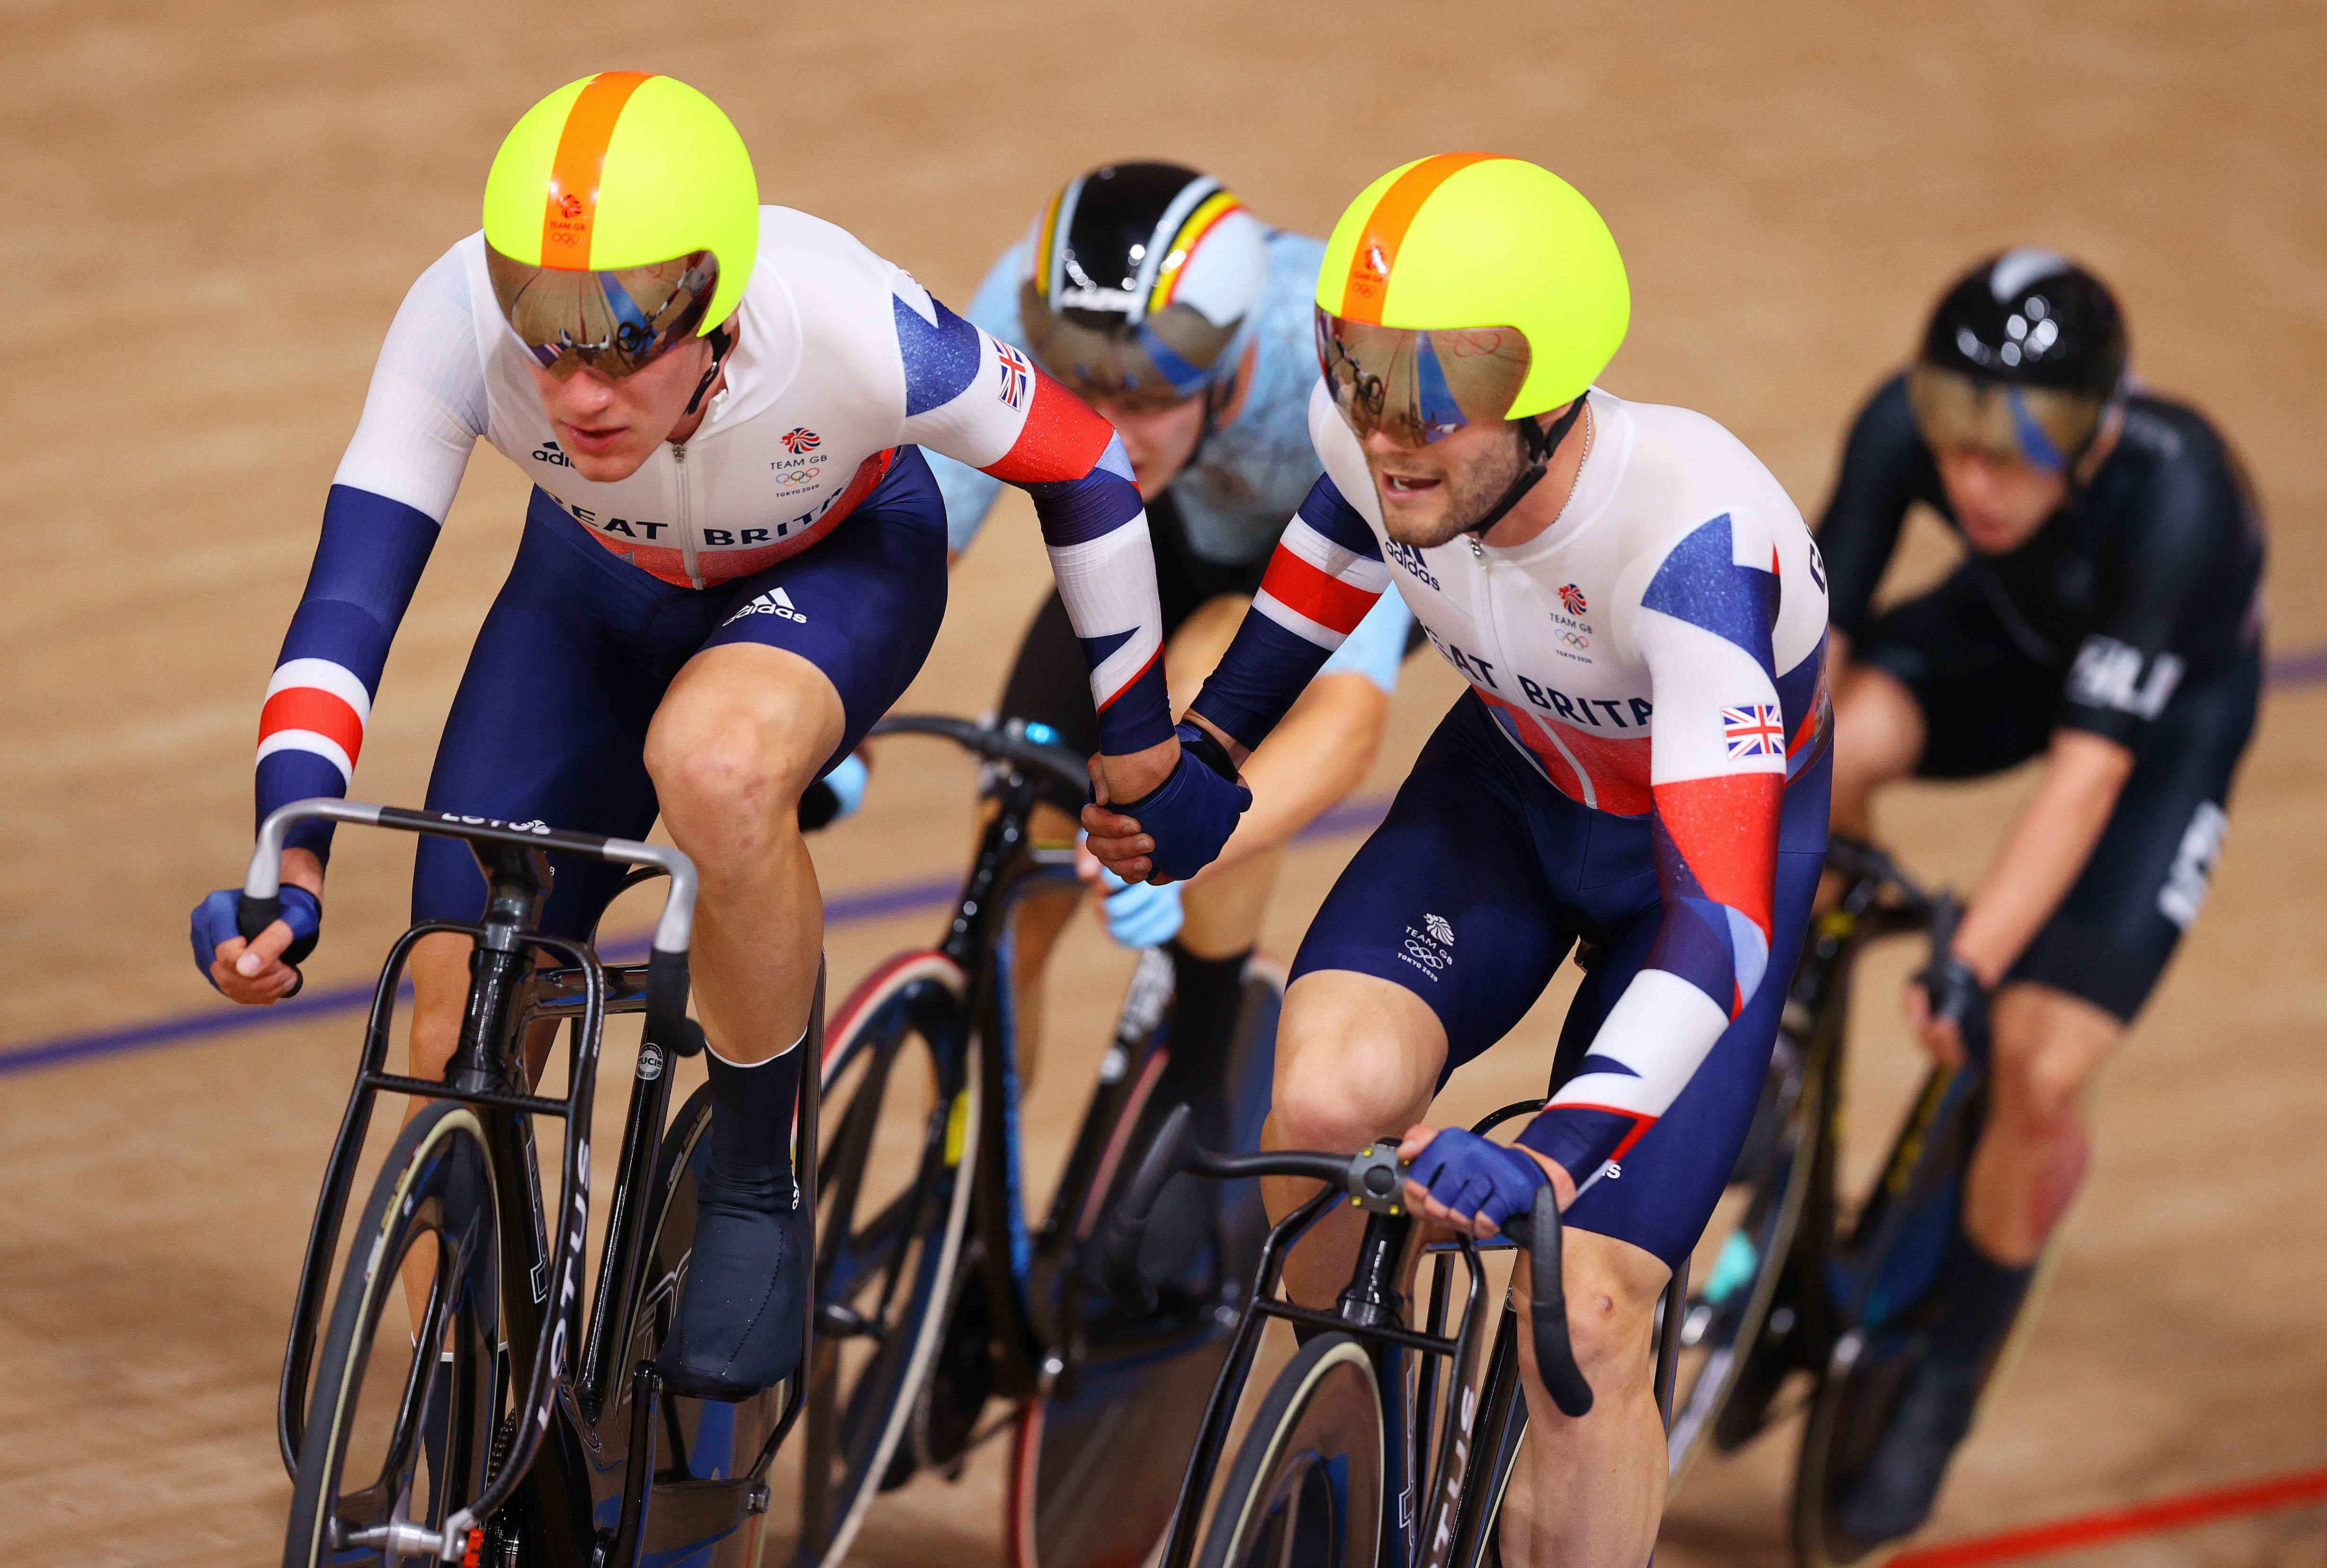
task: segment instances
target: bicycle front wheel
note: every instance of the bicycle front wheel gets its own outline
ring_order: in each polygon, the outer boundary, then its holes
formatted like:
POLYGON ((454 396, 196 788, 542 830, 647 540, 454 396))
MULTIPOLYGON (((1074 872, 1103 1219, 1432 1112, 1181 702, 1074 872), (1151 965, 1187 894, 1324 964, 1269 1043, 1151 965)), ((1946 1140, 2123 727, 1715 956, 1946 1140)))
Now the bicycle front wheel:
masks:
POLYGON ((481 1493, 487 1477, 501 1395, 495 1368, 500 1270, 498 1208, 485 1134, 476 1112, 464 1105, 437 1101, 406 1125, 388 1155, 354 1235, 333 1311, 314 1371, 311 1405, 301 1447, 284 1559, 285 1568, 362 1564, 416 1568, 441 1561, 436 1543, 446 1517, 481 1493))
POLYGON ((1313 1338, 1280 1372, 1237 1455, 1204 1542, 1200 1568, 1274 1568, 1294 1563, 1304 1568, 1374 1568, 1383 1521, 1384 1414, 1372 1362, 1359 1342, 1346 1334, 1327 1331, 1313 1338))
POLYGON ((904 954, 871 975, 841 1009, 826 1038, 819 1130, 816 1321, 804 1437, 800 1561, 837 1563, 846 1554, 875 1494, 910 1476, 913 1461, 904 1443, 943 1337, 970 1215, 980 1125, 978 1043, 964 1010, 965 975, 949 958, 932 951, 904 954))

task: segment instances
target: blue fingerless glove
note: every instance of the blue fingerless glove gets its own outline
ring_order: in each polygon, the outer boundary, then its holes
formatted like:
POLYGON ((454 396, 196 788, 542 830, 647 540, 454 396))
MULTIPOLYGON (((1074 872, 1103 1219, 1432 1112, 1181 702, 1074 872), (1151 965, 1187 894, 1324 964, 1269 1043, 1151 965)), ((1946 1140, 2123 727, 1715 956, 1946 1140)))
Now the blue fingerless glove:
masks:
POLYGON ((1411 1163, 1410 1178, 1461 1218, 1482 1215, 1500 1226, 1510 1217, 1529 1212, 1537 1191, 1550 1181, 1541 1166, 1526 1153, 1461 1129, 1441 1130, 1411 1163))
POLYGON ((1135 948, 1160 946, 1177 935, 1182 925, 1182 884, 1175 882, 1158 886, 1145 882, 1128 882, 1102 866, 1098 880, 1107 891, 1105 909, 1109 936, 1120 945, 1135 948))
POLYGON ((1220 769, 1228 760, 1218 741, 1190 722, 1176 726, 1182 751, 1173 770, 1161 786, 1135 801, 1109 805, 1109 809, 1135 818, 1156 846, 1148 857, 1156 873, 1175 880, 1190 879, 1218 856, 1252 798, 1250 789, 1220 769))
POLYGON ((798 809, 799 822, 803 831, 814 831, 852 816, 864 803, 869 779, 869 768, 861 757, 853 752, 802 793, 798 809))
MULTIPOLYGON (((191 919, 191 938, 195 963, 204 980, 217 986, 210 971, 220 943, 240 937, 236 919, 240 889, 228 889, 212 892, 192 910, 191 919)), ((289 925, 294 938, 281 957, 287 964, 297 965, 313 951, 320 934, 320 901, 304 887, 285 882, 279 887, 280 910, 278 918, 289 925)))

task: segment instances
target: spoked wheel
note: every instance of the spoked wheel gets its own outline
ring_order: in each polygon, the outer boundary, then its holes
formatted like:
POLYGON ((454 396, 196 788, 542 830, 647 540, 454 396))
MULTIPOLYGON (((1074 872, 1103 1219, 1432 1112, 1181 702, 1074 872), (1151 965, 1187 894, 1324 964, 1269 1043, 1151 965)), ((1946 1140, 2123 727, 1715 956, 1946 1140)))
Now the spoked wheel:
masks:
MULTIPOLYGON (((766 1499, 749 1479, 782 1412, 785 1384, 740 1402, 706 1401, 661 1390, 646 1460, 654 1466, 654 1490, 648 1499, 645 1538, 657 1553, 676 1553, 698 1545, 711 1546, 705 1568, 758 1568, 766 1499)), ((703 1084, 690 1096, 665 1132, 645 1201, 650 1205, 645 1266, 627 1348, 613 1362, 615 1372, 596 1431, 602 1446, 590 1454, 599 1527, 607 1530, 617 1512, 629 1463, 634 1386, 628 1370, 658 1357, 670 1330, 696 1230, 697 1187, 710 1157, 711 1090, 703 1084)))
POLYGON ((963 1009, 966 981, 958 966, 939 953, 904 954, 874 974, 843 1006, 826 1037, 819 1129, 816 1322, 804 1438, 800 1560, 836 1563, 845 1556, 876 1492, 912 1473, 908 1432, 943 1336, 969 1220, 980 1123, 978 1045, 963 1009))
MULTIPOLYGON (((1057 1288, 1085 1293, 1061 1319, 1075 1322, 1072 1371, 1056 1390, 1026 1401, 1018 1416, 1007 1503, 1006 1553, 1013 1568, 1103 1568, 1144 1561, 1169 1526, 1182 1479, 1182 1462, 1194 1442, 1207 1401, 1228 1354, 1233 1308, 1251 1287, 1267 1225, 1254 1181, 1196 1185, 1217 1216, 1216 1294, 1193 1302, 1177 1294, 1150 1321, 1132 1322, 1101 1293, 1069 1276, 1057 1288)), ((1283 972, 1256 961, 1247 974, 1235 1040, 1226 1055, 1232 1148, 1256 1149, 1266 1112, 1284 985, 1283 972)), ((1156 1121, 1152 1069, 1122 1105, 1116 1135, 1077 1216, 1076 1243, 1086 1244, 1117 1194, 1118 1178, 1135 1166, 1156 1121)))
POLYGON ((1326 1332, 1311 1339, 1280 1373, 1238 1452, 1204 1542, 1201 1568, 1373 1568, 1382 1524, 1384 1417, 1371 1362, 1361 1346, 1346 1333, 1326 1332))
POLYGON ((500 1244, 485 1134, 475 1112, 463 1105, 431 1104, 407 1124, 392 1146, 357 1228, 314 1375, 284 1556, 286 1568, 346 1564, 419 1565, 439 1562, 435 1538, 447 1517, 481 1494, 487 1478, 505 1379, 496 1374, 500 1244), (416 1313, 408 1302, 425 1293, 416 1313))
POLYGON ((1668 1433, 1668 1494, 1677 1491, 1691 1464, 1708 1447, 1732 1451, 1764 1427, 1772 1398, 1793 1362, 1785 1341, 1796 1327, 1797 1309, 1783 1301, 1780 1284, 1819 1167, 1817 1147, 1824 1113, 1823 1081, 1797 1037, 1783 1031, 1778 1040, 1753 1125, 1731 1181, 1692 1255, 1668 1433))

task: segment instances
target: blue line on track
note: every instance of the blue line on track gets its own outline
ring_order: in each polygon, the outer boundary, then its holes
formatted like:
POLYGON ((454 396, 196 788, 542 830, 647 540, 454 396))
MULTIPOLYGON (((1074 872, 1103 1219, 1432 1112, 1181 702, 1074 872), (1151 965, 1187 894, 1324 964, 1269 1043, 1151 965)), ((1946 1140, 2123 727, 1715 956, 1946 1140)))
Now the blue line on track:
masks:
MULTIPOLYGON (((244 1030, 285 1024, 368 1007, 375 985, 368 981, 311 993, 264 1010, 213 1010, 117 1029, 83 1033, 0 1049, 0 1078, 73 1062, 172 1045, 244 1030)), ((939 906, 958 893, 958 876, 889 884, 836 896, 827 901, 827 926, 846 925, 939 906)), ((1304 841, 1369 831, 1387 808, 1387 800, 1372 798, 1346 801, 1315 819, 1298 837, 1304 841)), ((2276 655, 2268 661, 2268 685, 2275 689, 2294 688, 2327 683, 2327 646, 2276 655)), ((643 939, 609 947, 610 961, 631 961, 645 953, 643 939)))

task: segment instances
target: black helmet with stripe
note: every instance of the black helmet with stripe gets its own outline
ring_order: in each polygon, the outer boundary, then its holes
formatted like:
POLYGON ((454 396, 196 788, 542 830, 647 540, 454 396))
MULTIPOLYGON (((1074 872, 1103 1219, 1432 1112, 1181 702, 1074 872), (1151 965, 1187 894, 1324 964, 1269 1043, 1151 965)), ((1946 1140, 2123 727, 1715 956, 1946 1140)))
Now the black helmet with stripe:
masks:
POLYGON ((1934 448, 1976 447, 2053 471, 2072 470, 2100 433, 2107 415, 2125 393, 2128 344, 2122 313, 2109 288, 2092 274, 2057 252, 2023 246, 1986 259, 1944 294, 1927 326, 1910 382, 1910 397, 1925 438, 1934 448))
POLYGON ((1217 179, 1179 164, 1145 162, 1103 165, 1070 182, 1038 215, 1030 231, 1019 303, 1028 346, 1046 371, 1085 397, 1154 408, 1181 402, 1226 384, 1261 303, 1267 278, 1266 229, 1217 179))

